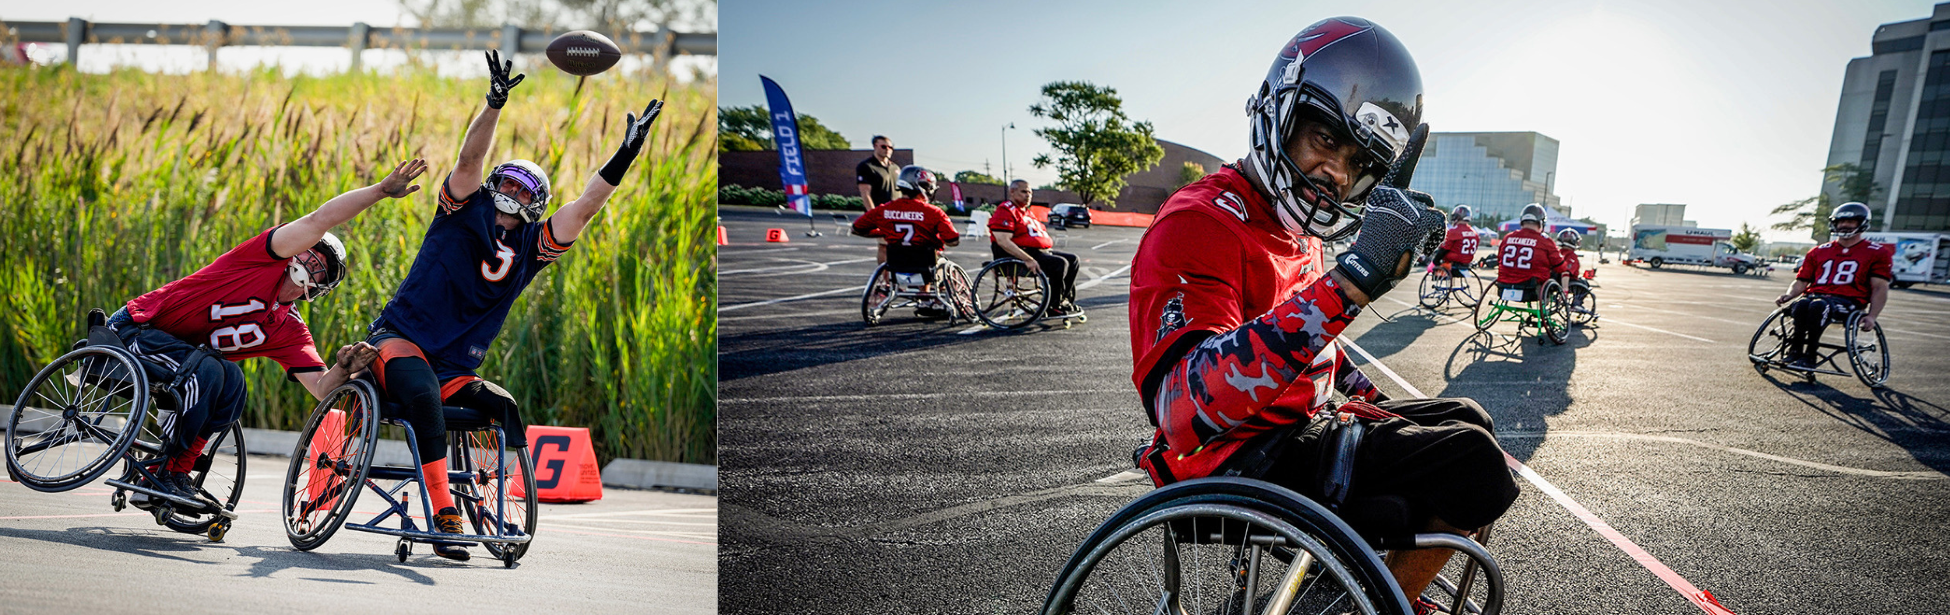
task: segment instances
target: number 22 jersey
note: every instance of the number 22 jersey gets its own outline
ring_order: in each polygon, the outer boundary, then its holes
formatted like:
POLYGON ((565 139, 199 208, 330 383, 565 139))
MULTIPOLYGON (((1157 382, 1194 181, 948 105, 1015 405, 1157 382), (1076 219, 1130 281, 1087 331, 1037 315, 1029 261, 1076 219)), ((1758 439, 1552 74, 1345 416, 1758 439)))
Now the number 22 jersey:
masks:
POLYGON ((510 307, 533 278, 568 249, 571 243, 555 240, 549 219, 505 229, 495 222, 497 212, 488 188, 479 187, 465 201, 452 195, 443 181, 435 214, 410 271, 371 328, 391 330, 417 345, 431 361, 439 379, 469 375, 483 362, 490 344, 498 335, 510 307))

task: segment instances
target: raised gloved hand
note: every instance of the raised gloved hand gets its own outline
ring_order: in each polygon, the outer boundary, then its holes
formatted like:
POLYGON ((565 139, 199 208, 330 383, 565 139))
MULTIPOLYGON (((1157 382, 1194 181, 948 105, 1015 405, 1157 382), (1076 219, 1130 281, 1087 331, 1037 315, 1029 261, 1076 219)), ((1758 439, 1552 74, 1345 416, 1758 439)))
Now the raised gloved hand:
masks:
POLYGON ((656 118, 660 115, 663 104, 660 100, 652 100, 646 107, 641 117, 631 113, 626 116, 624 139, 615 155, 599 171, 599 175, 611 185, 619 185, 624 174, 638 154, 656 118))
POLYGON ((1407 145, 1392 165, 1389 173, 1367 196, 1359 233, 1353 244, 1339 256, 1336 270, 1371 300, 1391 290, 1411 269, 1415 254, 1428 253, 1440 245, 1445 216, 1435 208, 1431 195, 1407 189, 1428 134, 1428 124, 1422 124, 1416 129, 1407 145))
POLYGON ((489 50, 486 54, 491 80, 490 89, 486 96, 486 100, 489 107, 499 109, 505 104, 509 91, 523 80, 526 74, 517 74, 511 79, 507 76, 512 69, 512 60, 503 62, 497 50, 489 50))

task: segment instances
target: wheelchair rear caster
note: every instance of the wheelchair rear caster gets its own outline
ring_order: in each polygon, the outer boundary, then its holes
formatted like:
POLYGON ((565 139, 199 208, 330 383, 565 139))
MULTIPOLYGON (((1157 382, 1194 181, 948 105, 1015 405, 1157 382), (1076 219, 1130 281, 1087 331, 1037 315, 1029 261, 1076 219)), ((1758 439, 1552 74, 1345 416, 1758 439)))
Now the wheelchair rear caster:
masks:
POLYGON ((507 549, 501 558, 504 564, 504 568, 511 569, 515 566, 517 555, 514 549, 507 549))
POLYGON ((397 544, 395 551, 397 558, 400 563, 404 563, 411 553, 411 547, 409 542, 402 538, 397 544))
POLYGON ((111 495, 111 506, 114 511, 119 512, 123 510, 127 504, 127 493, 118 489, 111 495))
POLYGON ((206 532, 206 536, 213 542, 222 542, 232 522, 226 519, 212 524, 206 532))

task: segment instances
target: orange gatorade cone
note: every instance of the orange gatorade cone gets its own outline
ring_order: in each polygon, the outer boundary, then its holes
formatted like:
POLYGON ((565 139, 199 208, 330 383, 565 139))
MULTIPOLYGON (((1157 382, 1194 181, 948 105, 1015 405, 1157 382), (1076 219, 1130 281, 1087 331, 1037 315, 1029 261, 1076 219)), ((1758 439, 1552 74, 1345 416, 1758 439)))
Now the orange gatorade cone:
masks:
POLYGON ((717 226, 717 245, 722 246, 729 245, 726 228, 722 226, 717 226))
MULTIPOLYGON (((550 426, 529 426, 526 431, 531 443, 529 450, 534 457, 536 498, 543 502, 583 502, 602 499, 601 470, 594 455, 588 429, 550 426)), ((516 497, 525 497, 527 486, 517 479, 510 486, 510 492, 516 497)))
POLYGON ((306 467, 310 468, 306 488, 308 508, 314 510, 330 507, 343 492, 343 480, 334 470, 337 461, 351 455, 345 449, 344 425, 346 418, 342 410, 332 409, 323 416, 310 444, 306 467))
POLYGON ((771 242, 780 243, 789 242, 789 238, 783 229, 775 228, 767 229, 766 241, 771 242))

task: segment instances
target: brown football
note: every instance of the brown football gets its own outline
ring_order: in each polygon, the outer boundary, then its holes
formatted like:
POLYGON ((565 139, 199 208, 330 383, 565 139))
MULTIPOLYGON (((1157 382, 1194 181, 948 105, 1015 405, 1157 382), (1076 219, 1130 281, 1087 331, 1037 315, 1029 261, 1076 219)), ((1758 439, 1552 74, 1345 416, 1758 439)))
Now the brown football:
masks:
POLYGON ((618 63, 621 57, 621 50, 613 41, 602 34, 586 30, 579 30, 565 33, 553 39, 546 49, 546 55, 552 64, 567 73, 584 76, 601 73, 618 63))

